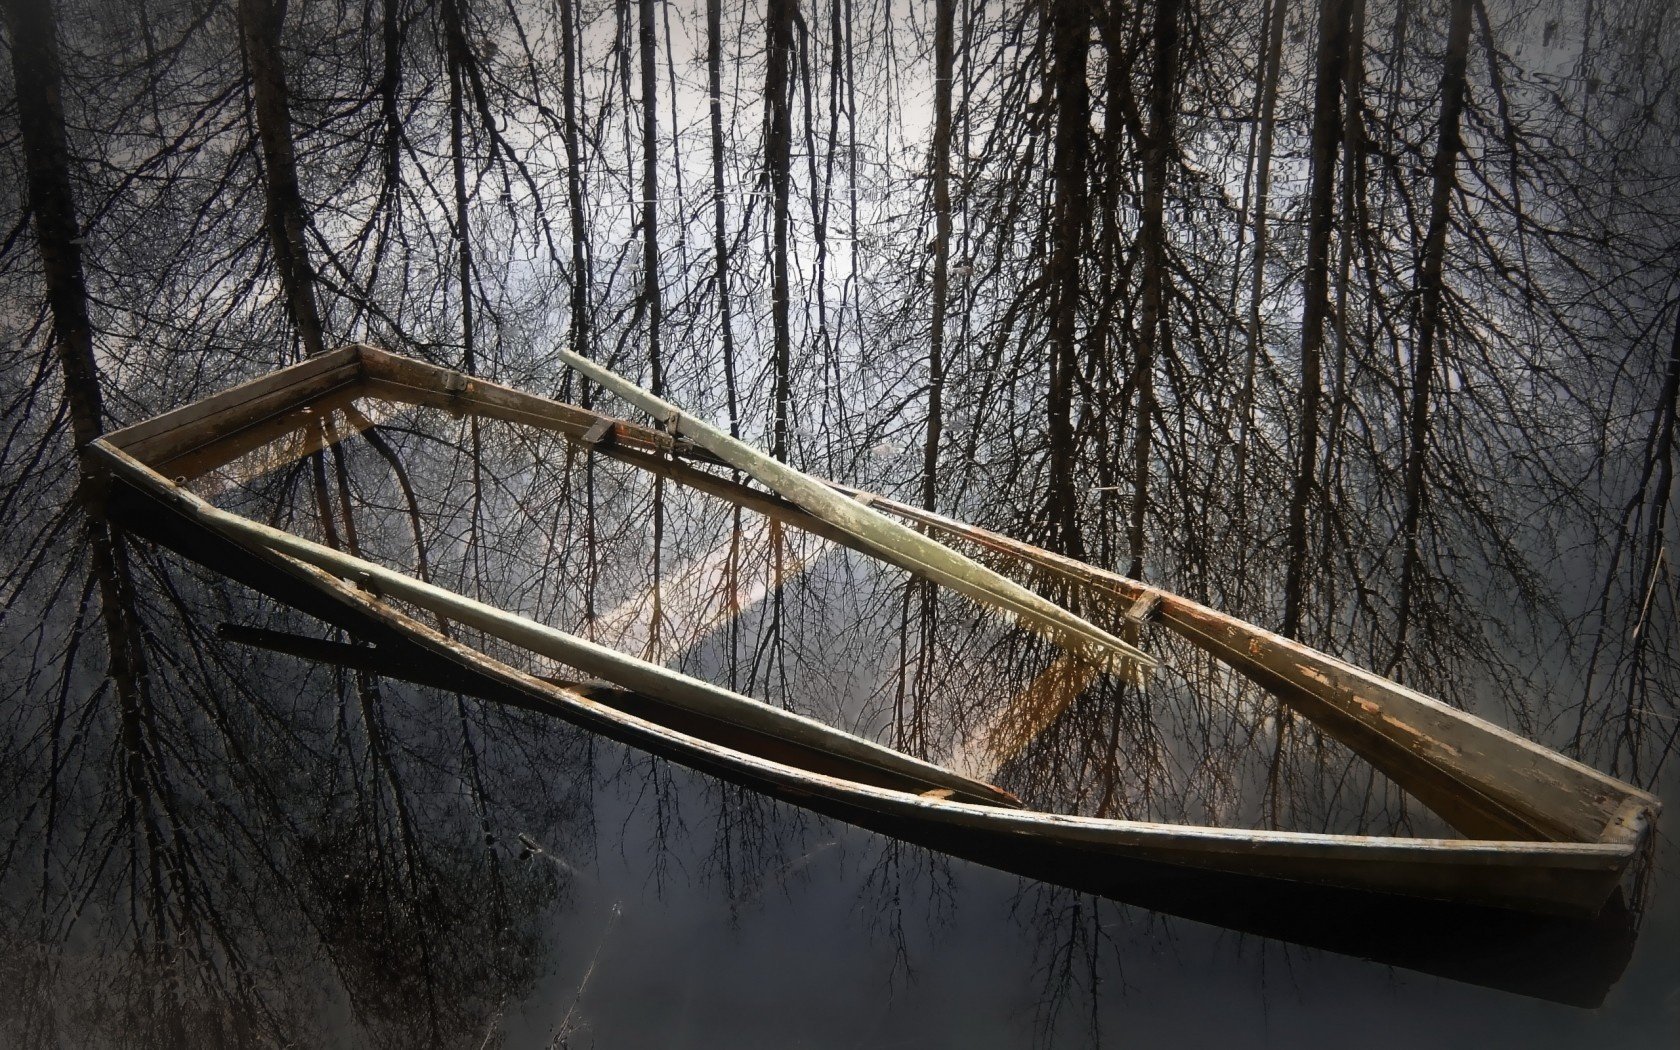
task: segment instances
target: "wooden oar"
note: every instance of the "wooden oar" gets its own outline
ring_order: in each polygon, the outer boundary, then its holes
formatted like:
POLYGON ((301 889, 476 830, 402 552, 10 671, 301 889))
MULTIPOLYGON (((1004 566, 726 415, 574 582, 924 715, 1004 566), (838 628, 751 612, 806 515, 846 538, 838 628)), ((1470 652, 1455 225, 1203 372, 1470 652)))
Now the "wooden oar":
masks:
POLYGON ((558 352, 570 366, 814 516, 854 537, 858 542, 925 577, 1013 617, 1073 652, 1106 667, 1121 664, 1147 669, 1159 665, 1154 657, 991 569, 750 446, 643 389, 618 374, 563 347, 558 352))

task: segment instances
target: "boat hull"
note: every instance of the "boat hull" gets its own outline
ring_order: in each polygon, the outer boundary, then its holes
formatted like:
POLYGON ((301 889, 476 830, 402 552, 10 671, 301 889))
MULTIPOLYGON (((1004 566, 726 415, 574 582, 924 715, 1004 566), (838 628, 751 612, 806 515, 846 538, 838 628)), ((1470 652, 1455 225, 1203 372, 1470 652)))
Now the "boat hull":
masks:
POLYGON ((726 746, 716 728, 689 724, 685 733, 655 704, 620 691, 570 688, 530 676, 449 638, 324 572, 265 548, 237 540, 205 526, 162 481, 118 475, 107 494, 110 512, 124 527, 382 649, 412 677, 483 698, 548 713, 591 731, 795 805, 879 832, 1027 875, 1121 899, 1160 890, 1191 870, 1252 882, 1287 883, 1561 914, 1595 913, 1614 892, 1633 849, 1629 845, 1419 839, 1237 830, 1067 816, 959 802, 815 771, 726 746))
MULTIPOLYGON (((106 489, 110 513, 133 530, 369 643, 387 668, 446 688, 549 713, 597 733, 819 813, 1035 877, 1122 898, 1184 883, 1184 873, 1249 883, 1563 914, 1592 914, 1611 899, 1627 867, 1645 848, 1659 805, 1651 795, 1441 702, 1194 602, 981 529, 747 458, 741 467, 773 491, 749 487, 714 470, 721 455, 672 436, 369 347, 350 345, 98 439, 85 449, 88 468, 106 489), (715 696, 699 709, 672 707, 713 686, 646 664, 613 681, 624 688, 575 688, 533 677, 438 633, 374 594, 375 583, 403 584, 405 601, 476 602, 218 510, 177 484, 290 435, 329 435, 323 417, 340 412, 350 433, 373 424, 345 407, 361 396, 480 415, 542 430, 914 571, 927 566, 881 538, 880 521, 857 519, 851 508, 863 505, 1018 564, 1152 607, 1161 624, 1253 680, 1361 755, 1466 835, 1465 839, 1422 839, 1230 829, 1078 817, 1014 809, 1006 792, 961 778, 929 792, 927 778, 955 776, 862 740, 821 727, 796 740, 776 733, 777 716, 746 696, 715 696), (814 483, 842 494, 843 514, 811 496, 814 483), (637 680, 656 683, 658 696, 636 686, 637 680)), ((560 635, 511 613, 480 605, 481 629, 560 635)), ((614 655, 609 673, 638 662, 614 655)))

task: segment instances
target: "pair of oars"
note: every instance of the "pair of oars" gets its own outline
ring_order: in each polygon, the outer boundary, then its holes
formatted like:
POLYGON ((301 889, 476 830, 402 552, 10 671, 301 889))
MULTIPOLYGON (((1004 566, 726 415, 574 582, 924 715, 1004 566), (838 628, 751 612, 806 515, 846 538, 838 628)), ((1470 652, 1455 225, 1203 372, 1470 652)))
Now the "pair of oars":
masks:
POLYGON ((668 429, 701 447, 819 519, 851 536, 858 547, 988 606, 1049 637, 1075 657, 1107 670, 1125 667, 1139 672, 1157 667, 1159 661, 1141 649, 1105 631, 1072 612, 949 547, 729 435, 597 363, 563 347, 559 355, 572 368, 666 425, 668 429))

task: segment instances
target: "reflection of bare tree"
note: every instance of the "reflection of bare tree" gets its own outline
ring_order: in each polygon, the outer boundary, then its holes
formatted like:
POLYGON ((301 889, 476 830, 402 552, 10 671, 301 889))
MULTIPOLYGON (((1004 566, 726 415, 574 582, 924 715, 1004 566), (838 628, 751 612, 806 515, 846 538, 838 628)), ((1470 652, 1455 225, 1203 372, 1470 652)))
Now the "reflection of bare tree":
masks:
POLYGON ((398 854, 376 839, 367 825, 350 822, 345 828, 330 824, 298 847, 301 874, 311 887, 305 900, 358 1024, 380 1045, 431 1046, 466 1042, 498 1027, 500 1013, 509 1001, 517 1001, 534 976, 545 949, 529 918, 545 907, 555 891, 553 866, 528 865, 497 876, 493 893, 484 892, 485 856, 469 836, 463 845, 433 842, 398 854))
POLYGON ((884 840, 872 854, 860 895, 865 905, 864 912, 873 931, 888 940, 893 951, 889 982, 915 979, 915 964, 910 952, 911 925, 925 925, 935 930, 951 921, 955 910, 955 882, 949 861, 940 855, 896 840, 884 840))
MULTIPOLYGON (((352 705, 341 675, 335 718, 315 718, 306 701, 323 694, 321 678, 235 658, 204 629, 205 614, 252 616, 248 598, 136 555, 123 533, 101 517, 100 492, 89 489, 80 505, 62 501, 33 554, 11 549, 4 626, 16 675, 5 752, 19 777, 0 869, 7 898, 36 906, 4 917, 6 1007, 0 1030, 21 1046, 122 1037, 139 1045, 291 1040, 320 1028, 309 989, 322 952, 349 1003, 348 1021, 378 1043, 429 1045, 482 1031, 499 1004, 530 981, 538 952, 527 919, 554 894, 553 877, 539 870, 504 875, 485 816, 483 784, 461 700, 461 759, 483 830, 459 836, 460 820, 414 798, 415 783, 446 767, 413 723, 393 725, 380 683, 357 672, 352 705), (19 625, 15 614, 26 607, 44 610, 33 625, 19 625)), ((52 340, 76 447, 104 427, 58 97, 55 32, 51 7, 23 4, 6 6, 31 170, 32 204, 53 316, 52 340)), ((321 534, 354 550, 361 546, 344 457, 332 446, 333 486, 318 444, 305 460, 321 534)), ((7 501, 50 484, 50 473, 31 471, 7 487, 7 501)), ((34 438, 43 450, 56 439, 55 426, 34 438)))
POLYGON ((1034 1046, 1060 1045, 1068 1039, 1070 1029, 1079 1033, 1076 1040, 1092 1045, 1102 1045, 1099 1003, 1105 998, 1114 998, 1118 990, 1103 985, 1104 974, 1121 966, 1121 943, 1108 929, 1117 922, 1126 926, 1126 916, 1116 914, 1118 908, 1097 898, 1053 887, 1038 886, 1025 889, 1013 899, 1014 914, 1033 931, 1033 967, 1037 995, 1034 1005, 1033 1026, 1034 1046))
MULTIPOLYGON (((86 668, 65 667, 61 698, 66 714, 34 802, 6 815, 13 828, 0 878, 9 899, 40 904, 39 927, 6 921, 7 957, 32 960, 31 968, 9 971, 6 1028, 24 1046, 51 1032, 75 1041, 114 1026, 146 1045, 175 1045, 220 1037, 285 1041, 328 1026, 357 1030, 381 1045, 433 1045, 483 1033, 499 1007, 531 981, 542 954, 531 921, 558 890, 552 868, 508 865, 502 844, 514 822, 562 829, 567 785, 544 773, 497 769, 496 826, 487 836, 463 794, 459 752, 427 725, 449 710, 450 698, 374 682, 349 706, 319 703, 352 687, 282 661, 227 659, 226 645, 202 630, 204 617, 250 609, 224 587, 155 573, 137 591, 146 613, 150 685, 133 717, 111 710, 103 691, 77 695, 86 668)), ((555 736, 539 721, 514 713, 490 719, 485 731, 500 751, 547 771, 572 766, 567 735, 555 736)))
MULTIPOLYGON (((0 662, 0 876, 8 1036, 27 1041, 132 1023, 140 1038, 309 1031, 312 978, 377 1041, 465 1033, 536 964, 521 940, 503 966, 482 961, 554 891, 502 852, 510 826, 588 842, 598 774, 641 800, 661 882, 683 876, 684 843, 710 842, 703 872, 742 902, 809 851, 815 820, 728 787, 685 793, 669 768, 473 700, 234 649, 208 633, 215 621, 312 631, 135 543, 72 497, 76 446, 116 418, 134 420, 339 337, 370 339, 521 384, 571 388, 547 349, 557 341, 625 368, 792 461, 1121 565, 1260 623, 1285 622, 1316 642, 1647 784, 1669 771, 1677 741, 1673 503, 1680 377, 1673 280, 1674 107, 1643 88, 1672 75, 1671 28, 1657 5, 1589 5, 1566 79, 1512 47, 1555 34, 1516 4, 1224 4, 933 4, 925 55, 892 34, 904 5, 775 5, 771 49, 751 11, 707 3, 705 100, 677 76, 683 38, 642 4, 147 2, 4 0, 11 94, 0 100, 0 292, 0 662), (704 102, 713 176, 698 197, 679 156, 700 143, 677 114, 704 102), (928 173, 901 134, 922 87, 933 89, 928 173), (397 982, 377 972, 382 950, 418 958, 397 982)), ((201 483, 229 505, 924 755, 994 772, 1033 805, 1091 814, 1312 830, 1436 832, 1440 824, 1391 783, 1214 663, 1079 589, 1031 582, 1145 642, 1168 666, 1147 683, 1093 672, 952 597, 546 437, 363 401, 264 461, 201 483), (682 570, 723 550, 722 581, 682 570)), ((877 841, 862 862, 897 925, 941 895, 940 859, 877 841)), ((1061 907, 1042 909, 1057 958, 1089 957, 1061 907)))

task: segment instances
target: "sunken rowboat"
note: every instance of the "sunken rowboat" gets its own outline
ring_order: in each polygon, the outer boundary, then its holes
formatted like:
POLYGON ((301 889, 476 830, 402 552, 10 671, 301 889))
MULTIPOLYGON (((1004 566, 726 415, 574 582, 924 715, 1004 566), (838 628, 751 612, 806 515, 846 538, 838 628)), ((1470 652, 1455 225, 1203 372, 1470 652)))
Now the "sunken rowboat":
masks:
POLYGON ((227 633, 240 641, 550 713, 591 731, 819 813, 1003 868, 1124 899, 1151 886, 1264 885, 1559 914, 1596 914, 1616 893, 1631 862, 1643 852, 1660 807, 1653 796, 1466 712, 1281 636, 1169 592, 949 518, 805 475, 751 448, 588 360, 566 353, 568 364, 659 422, 655 430, 366 346, 353 344, 99 438, 85 450, 85 461, 113 519, 186 557, 350 633, 355 645, 239 627, 227 633), (1033 812, 995 786, 326 546, 219 508, 187 488, 190 480, 288 436, 316 433, 319 447, 373 425, 352 406, 358 398, 450 410, 539 429, 951 587, 1107 667, 1141 675, 1156 659, 941 541, 966 544, 1005 564, 1112 596, 1133 623, 1155 622, 1253 681, 1358 754, 1466 837, 1428 838, 1327 834, 1182 825, 1033 812), (580 684, 530 674, 417 619, 415 608, 578 670, 605 684, 580 684))

